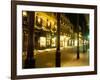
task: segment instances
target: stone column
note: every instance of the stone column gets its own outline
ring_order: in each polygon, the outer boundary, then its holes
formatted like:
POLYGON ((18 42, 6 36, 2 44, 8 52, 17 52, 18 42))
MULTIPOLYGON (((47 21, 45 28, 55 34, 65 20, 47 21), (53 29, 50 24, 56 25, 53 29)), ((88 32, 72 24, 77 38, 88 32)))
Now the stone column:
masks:
POLYGON ((25 61, 25 66, 23 67, 28 68, 34 68, 35 66, 34 52, 34 41, 33 43, 34 39, 33 33, 34 35, 33 31, 34 33, 34 26, 35 16, 35 12, 28 12, 28 31, 29 29, 28 35, 29 33, 28 40, 28 44, 27 55, 27 59, 25 61))

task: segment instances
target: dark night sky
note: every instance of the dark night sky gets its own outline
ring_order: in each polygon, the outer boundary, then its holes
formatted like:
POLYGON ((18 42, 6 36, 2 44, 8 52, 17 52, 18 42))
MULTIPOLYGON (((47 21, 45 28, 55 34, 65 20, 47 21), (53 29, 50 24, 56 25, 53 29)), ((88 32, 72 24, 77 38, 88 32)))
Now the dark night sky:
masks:
MULTIPOLYGON (((84 27, 85 30, 85 33, 88 34, 89 32, 89 25, 87 25, 89 21, 89 14, 78 14, 79 16, 79 25, 81 28, 81 33, 84 27), (83 27, 83 25, 84 25, 84 26, 83 27)), ((73 13, 66 13, 65 15, 69 18, 70 22, 74 25, 74 31, 78 30, 77 29, 76 26, 77 28, 77 14, 73 13)))

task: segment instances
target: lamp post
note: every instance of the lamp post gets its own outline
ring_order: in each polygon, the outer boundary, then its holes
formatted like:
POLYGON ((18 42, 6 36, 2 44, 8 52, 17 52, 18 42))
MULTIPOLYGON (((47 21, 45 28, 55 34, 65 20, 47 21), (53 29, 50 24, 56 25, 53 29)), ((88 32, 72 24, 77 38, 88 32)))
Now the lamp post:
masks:
POLYGON ((83 53, 85 53, 85 27, 83 23, 82 22, 83 28, 83 53))
POLYGON ((77 14, 77 59, 81 58, 80 57, 79 52, 79 14, 77 14))
POLYGON ((61 65, 61 60, 60 55, 61 57, 60 48, 60 13, 57 13, 57 44, 56 57, 56 67, 60 67, 61 65))

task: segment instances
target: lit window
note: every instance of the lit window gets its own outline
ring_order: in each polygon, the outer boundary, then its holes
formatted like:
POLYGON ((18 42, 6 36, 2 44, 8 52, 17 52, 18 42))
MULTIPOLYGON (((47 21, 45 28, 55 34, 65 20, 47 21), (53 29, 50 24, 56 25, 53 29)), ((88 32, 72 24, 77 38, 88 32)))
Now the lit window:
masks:
POLYGON ((75 46, 77 46, 77 40, 75 40, 75 46))
POLYGON ((44 37, 40 37, 40 47, 46 47, 46 38, 44 37))

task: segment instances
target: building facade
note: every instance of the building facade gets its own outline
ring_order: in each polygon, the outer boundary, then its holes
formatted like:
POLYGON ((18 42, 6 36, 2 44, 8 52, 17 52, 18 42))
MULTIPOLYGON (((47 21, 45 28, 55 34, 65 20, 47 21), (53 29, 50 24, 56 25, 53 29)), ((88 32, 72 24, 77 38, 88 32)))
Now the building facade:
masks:
MULTIPOLYGON (((33 42, 35 42, 34 46, 36 47, 33 47, 37 50, 40 50, 48 48, 56 48, 57 40, 56 42, 57 38, 56 40, 57 36, 57 15, 56 13, 44 12, 35 12, 35 18, 34 31, 33 33, 34 37, 33 42)), ((65 14, 62 13, 61 15, 60 24, 61 28, 60 26, 60 47, 76 46, 77 40, 75 41, 77 35, 76 34, 73 29, 73 25, 70 21, 65 14)), ((24 11, 23 14, 23 51, 27 51, 28 43, 28 24, 27 26, 28 20, 28 16, 27 12, 24 11)))
POLYGON ((54 50, 54 51, 56 55, 56 65, 59 66, 60 66, 60 56, 61 56, 60 54, 61 50, 69 48, 77 48, 77 51, 76 52, 79 57, 79 46, 83 46, 84 45, 83 43, 83 39, 82 32, 79 30, 76 32, 74 29, 75 27, 79 29, 80 28, 76 27, 77 26, 73 25, 68 16, 66 16, 67 12, 66 14, 64 13, 45 12, 33 12, 23 11, 22 14, 22 25, 23 29, 22 33, 23 39, 22 37, 23 41, 22 40, 23 44, 23 61, 29 57, 29 59, 33 57, 34 58, 36 54, 40 53, 41 52, 50 51, 54 50), (59 18, 58 16, 59 13, 59 18))

